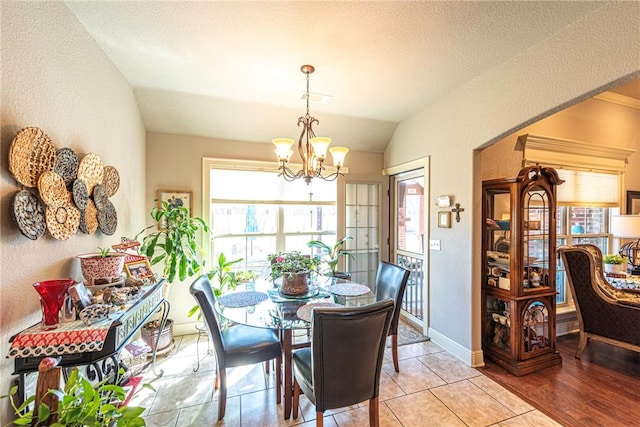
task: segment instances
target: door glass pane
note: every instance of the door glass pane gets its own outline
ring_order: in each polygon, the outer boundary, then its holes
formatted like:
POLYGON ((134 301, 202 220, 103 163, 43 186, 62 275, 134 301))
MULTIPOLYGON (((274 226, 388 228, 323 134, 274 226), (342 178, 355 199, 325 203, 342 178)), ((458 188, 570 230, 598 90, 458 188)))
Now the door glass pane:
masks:
POLYGON ((380 259, 379 254, 379 233, 378 235, 380 212, 380 183, 351 183, 347 182, 345 192, 346 208, 345 212, 346 234, 352 236, 354 240, 347 240, 345 248, 355 256, 345 259, 347 266, 346 270, 352 274, 352 280, 367 285, 374 285, 375 277, 380 259))
POLYGON ((399 249, 417 253, 424 253, 424 189, 422 183, 422 179, 414 178, 412 179, 399 180, 397 183, 397 245, 399 249))

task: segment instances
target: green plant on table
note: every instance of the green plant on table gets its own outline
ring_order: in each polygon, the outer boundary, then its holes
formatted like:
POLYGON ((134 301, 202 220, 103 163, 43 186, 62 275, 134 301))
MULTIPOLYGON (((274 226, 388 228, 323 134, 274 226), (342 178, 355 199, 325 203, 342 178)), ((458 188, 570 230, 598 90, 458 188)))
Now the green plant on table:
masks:
POLYGON ((289 252, 279 252, 267 255, 271 268, 270 276, 272 280, 275 280, 283 275, 283 273, 308 273, 314 271, 317 266, 318 260, 308 255, 303 254, 298 251, 293 251, 289 252))
POLYGON ((619 254, 605 254, 607 255, 603 255, 603 263, 606 264, 614 264, 618 265, 620 264, 627 263, 629 258, 625 257, 624 257, 619 254))
POLYGON ((239 283, 245 283, 253 281, 259 277, 259 274, 250 270, 246 271, 242 270, 235 273, 235 278, 238 284, 239 283))
POLYGON ((98 248, 100 252, 100 256, 101 258, 105 258, 109 255, 110 251, 110 248, 102 248, 98 247, 98 248))
POLYGON ((353 239, 349 234, 343 238, 338 240, 331 246, 324 242, 319 240, 312 240, 306 243, 309 248, 315 248, 320 250, 320 254, 314 256, 319 260, 317 262, 321 264, 326 264, 327 267, 323 273, 330 276, 335 276, 336 270, 341 256, 347 256, 353 259, 353 254, 341 248, 342 245, 348 240, 353 239))
POLYGON ((36 396, 29 396, 21 405, 17 406, 14 399, 17 392, 17 386, 12 387, 8 396, 17 418, 8 425, 24 426, 53 427, 99 427, 106 426, 131 427, 146 426, 145 420, 141 416, 145 408, 141 407, 121 405, 126 397, 126 391, 120 386, 106 383, 106 379, 95 385, 91 384, 87 379, 80 375, 77 368, 73 368, 62 389, 51 389, 46 393, 54 395, 58 400, 58 411, 52 412, 48 405, 41 402, 35 417, 33 409, 27 410, 35 400, 36 396), (48 421, 51 415, 57 416, 57 421, 52 423, 48 421))

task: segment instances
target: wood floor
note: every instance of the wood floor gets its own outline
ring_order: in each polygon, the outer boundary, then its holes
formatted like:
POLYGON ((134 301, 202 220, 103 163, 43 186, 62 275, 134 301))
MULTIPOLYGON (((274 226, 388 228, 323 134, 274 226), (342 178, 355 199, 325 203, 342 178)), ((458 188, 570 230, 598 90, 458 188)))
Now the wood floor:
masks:
POLYGON ((577 333, 558 338, 558 348, 562 357, 562 365, 549 368, 521 377, 516 377, 489 361, 482 372, 563 425, 580 427, 587 426, 640 426, 640 353, 627 350, 590 340, 580 360, 574 357, 578 339, 577 333))

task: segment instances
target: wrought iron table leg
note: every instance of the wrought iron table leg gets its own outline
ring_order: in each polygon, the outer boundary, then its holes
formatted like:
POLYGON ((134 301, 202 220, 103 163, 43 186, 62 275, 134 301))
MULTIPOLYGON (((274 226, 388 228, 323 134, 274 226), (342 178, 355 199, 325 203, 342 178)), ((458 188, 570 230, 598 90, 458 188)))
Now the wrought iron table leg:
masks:
POLYGON ((159 327, 159 332, 152 347, 152 370, 153 374, 157 377, 162 377, 164 373, 164 370, 156 371, 156 359, 158 344, 166 323, 169 313, 170 308, 170 304, 166 299, 162 303, 162 314, 161 321, 159 327))

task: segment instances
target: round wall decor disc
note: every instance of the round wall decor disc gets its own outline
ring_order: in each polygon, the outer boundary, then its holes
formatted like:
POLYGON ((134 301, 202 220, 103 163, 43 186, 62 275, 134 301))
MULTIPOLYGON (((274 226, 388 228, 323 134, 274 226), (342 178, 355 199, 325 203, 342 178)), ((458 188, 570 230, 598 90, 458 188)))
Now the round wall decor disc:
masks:
POLYGON ((87 201, 85 209, 81 212, 79 227, 80 231, 86 234, 93 234, 97 230, 98 226, 98 212, 93 201, 89 199, 87 201))
POLYGON ((92 196, 94 186, 103 182, 104 168, 101 158, 96 153, 88 153, 80 162, 77 177, 85 182, 89 196, 92 196))
POLYGON ((99 184, 94 187, 93 200, 98 211, 104 210, 106 205, 109 201, 108 199, 106 190, 103 185, 99 184))
POLYGON ((14 218, 18 224, 19 228, 23 235, 32 240, 36 240, 43 235, 46 229, 45 220, 45 206, 40 202, 35 194, 28 190, 22 190, 17 192, 14 198, 13 209, 14 218))
POLYGON ((65 204, 58 207, 53 207, 47 206, 45 214, 47 227, 51 235, 58 240, 67 240, 77 231, 80 220, 80 212, 73 204, 70 200, 65 204))
POLYGON ((120 179, 119 174, 116 168, 112 166, 104 166, 104 174, 103 181, 102 185, 105 187, 106 191, 107 197, 112 197, 116 193, 119 188, 120 183, 120 179))
POLYGON ((77 178, 77 174, 79 163, 78 157, 74 151, 69 148, 62 148, 56 151, 56 158, 53 170, 62 177, 67 186, 73 183, 73 181, 77 178))
POLYGON ((37 186, 39 177, 43 172, 53 170, 56 157, 56 149, 50 137, 40 129, 35 127, 27 127, 19 131, 14 138, 11 144, 9 152, 9 169, 17 181, 21 184, 32 188, 37 186))
POLYGON ((115 233, 117 226, 117 215, 115 207, 112 202, 107 199, 103 209, 98 211, 98 226, 101 231, 106 235, 112 235, 115 233))
POLYGON ((76 179, 73 184, 72 191, 74 201, 77 207, 81 210, 85 209, 89 200, 89 196, 87 188, 85 183, 80 179, 76 179))
POLYGON ((63 178, 54 171, 45 171, 40 176, 38 183, 38 190, 43 201, 47 206, 54 207, 59 207, 66 203, 69 197, 63 178))

